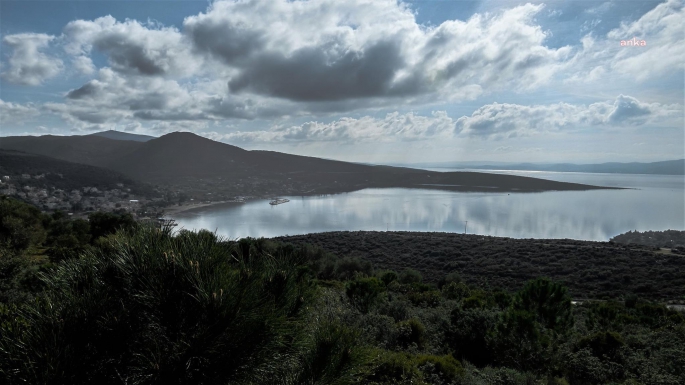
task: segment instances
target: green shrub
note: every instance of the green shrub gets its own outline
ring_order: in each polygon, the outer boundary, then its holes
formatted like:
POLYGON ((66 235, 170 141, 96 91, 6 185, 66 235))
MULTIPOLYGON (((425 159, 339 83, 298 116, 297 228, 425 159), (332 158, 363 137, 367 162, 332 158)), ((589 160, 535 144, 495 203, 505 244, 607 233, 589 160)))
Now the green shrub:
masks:
POLYGON ((399 277, 397 273, 391 270, 387 271, 381 272, 380 277, 381 281, 387 286, 392 282, 397 281, 399 277))
POLYGON ((373 267, 371 263, 360 258, 352 257, 354 258, 343 258, 336 262, 335 269, 335 278, 341 280, 349 280, 359 276, 369 276, 373 275, 373 267))
POLYGON ((23 251, 27 249, 31 246, 36 246, 42 244, 46 238, 46 232, 43 225, 43 222, 50 219, 43 215, 39 209, 34 206, 27 204, 16 199, 5 196, 0 196, 0 247, 4 247, 12 249, 16 251, 23 251))
POLYGON ((562 285, 545 278, 540 278, 527 282, 522 290, 517 293, 513 301, 513 307, 518 310, 528 311, 536 316, 539 323, 550 329, 554 330, 559 333, 564 333, 568 332, 573 324, 571 301, 570 297, 566 288, 562 285))
POLYGON ((466 360, 478 366, 484 366, 493 363, 494 359, 488 336, 489 332, 495 329, 498 321, 498 312, 491 309, 476 308, 470 309, 464 309, 458 307, 453 309, 450 315, 450 326, 446 333, 446 337, 448 345, 456 358, 466 360))
POLYGON ((97 212, 89 215, 90 232, 91 234, 92 240, 96 240, 97 238, 113 234, 120 230, 126 230, 133 229, 137 224, 131 215, 127 213, 123 214, 97 212))
POLYGON ((585 349, 589 349, 595 357, 601 358, 604 356, 611 357, 615 360, 619 349, 625 345, 624 338, 618 333, 605 331, 603 332, 598 332, 580 339, 576 346, 576 350, 585 349))
POLYGON ((422 376, 412 356, 405 353, 396 353, 385 351, 377 351, 376 357, 372 363, 372 367, 371 371, 366 377, 364 383, 376 383, 387 384, 400 383, 420 383, 422 376))
MULTIPOLYGON (((438 356, 432 355, 418 355, 415 359, 418 367, 421 371, 425 380, 429 380, 429 377, 438 377, 435 379, 443 383, 451 383, 464 374, 464 370, 460 362, 451 355, 438 356)), ((437 381, 428 381, 432 383, 437 381)))
POLYGON ((493 333, 488 336, 487 343, 494 352, 496 362, 502 366, 512 367, 521 370, 538 370, 546 365, 549 358, 546 354, 546 349, 549 344, 549 339, 543 334, 541 325, 537 322, 535 314, 526 311, 512 308, 502 314, 493 333))
POLYGON ((357 309, 364 313, 368 312, 372 305, 374 305, 378 299, 380 295, 384 290, 384 285, 377 277, 369 277, 367 278, 359 278, 353 281, 348 282, 346 286, 346 294, 357 309))
POLYGON ((431 291, 417 292, 410 292, 408 295, 408 299, 416 306, 425 306, 434 307, 439 305, 442 300, 442 296, 440 291, 436 290, 429 290, 431 291))
POLYGON ((423 349, 425 347, 426 339, 426 330, 424 325, 416 317, 408 320, 397 323, 398 337, 397 336, 398 344, 404 348, 407 348, 415 344, 419 349, 423 349))
POLYGON ((422 282, 423 278, 420 272, 413 269, 408 268, 401 271, 399 275, 399 282, 403 284, 407 284, 418 283, 422 282))
POLYGON ((464 370, 460 362, 450 355, 439 356, 433 355, 417 355, 377 350, 375 359, 372 363, 372 369, 362 383, 368 383, 395 384, 400 383, 415 384, 452 383, 464 374, 464 370))
POLYGON ((438 283, 438 287, 439 289, 443 289, 443 287, 451 283, 458 283, 462 282, 462 279, 458 272, 451 272, 446 275, 440 279, 438 283))
POLYGON ((470 296, 471 292, 470 288, 463 282, 451 282, 442 287, 442 291, 443 295, 446 299, 455 300, 461 300, 470 296))
POLYGON ((278 363, 288 361, 299 338, 298 317, 313 295, 313 287, 297 267, 305 262, 298 255, 281 253, 248 260, 236 259, 225 244, 203 234, 190 234, 175 238, 167 231, 142 226, 128 234, 120 234, 113 238, 111 248, 100 251, 91 251, 81 259, 64 261, 43 278, 46 286, 45 295, 17 310, 17 316, 27 321, 23 327, 2 328, 0 339, 0 372, 12 383, 39 383, 62 384, 89 383, 182 383, 187 384, 226 383, 247 377, 260 384, 265 373, 277 373, 278 363))
POLYGON ((359 336, 356 331, 338 322, 324 321, 317 325, 312 336, 311 347, 307 347, 300 365, 301 369, 296 383, 301 384, 314 384, 339 383, 341 378, 346 377, 359 366, 363 365, 366 359, 365 354, 360 348, 359 336))

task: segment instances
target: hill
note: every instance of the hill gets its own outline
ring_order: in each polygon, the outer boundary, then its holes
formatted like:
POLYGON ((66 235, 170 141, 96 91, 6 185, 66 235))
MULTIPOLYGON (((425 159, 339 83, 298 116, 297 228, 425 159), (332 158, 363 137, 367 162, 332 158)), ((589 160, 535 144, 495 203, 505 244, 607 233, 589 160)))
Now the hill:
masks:
POLYGON ((0 150, 11 150, 41 155, 66 161, 88 165, 105 167, 114 159, 123 157, 143 143, 125 140, 114 140, 98 136, 89 135, 83 136, 58 136, 47 135, 43 136, 32 136, 0 137, 0 150))
POLYGON ((119 131, 111 130, 90 134, 90 136, 97 136, 115 140, 123 140, 130 141, 145 142, 154 139, 155 137, 147 135, 133 134, 119 131))
POLYGON ((10 181, 19 180, 25 180, 22 185, 33 184, 36 180, 43 184, 48 184, 52 187, 66 190, 77 189, 87 186, 97 187, 99 189, 116 189, 120 183, 137 192, 149 192, 151 188, 118 172, 98 167, 64 161, 43 156, 13 151, 0 150, 0 176, 10 176, 10 181), (32 176, 26 179, 22 178, 23 174, 32 176), (44 177, 37 179, 35 175, 44 175, 44 177))
POLYGON ((442 173, 415 169, 383 166, 374 166, 266 151, 248 151, 235 146, 210 140, 191 133, 177 132, 144 143, 123 157, 109 163, 108 167, 130 176, 143 180, 153 180, 160 183, 183 185, 209 183, 207 179, 223 180, 223 184, 243 185, 243 190, 252 195, 271 194, 335 193, 373 187, 395 187, 441 189, 460 191, 518 191, 581 190, 598 188, 593 186, 556 182, 539 179, 505 175, 498 175, 470 172, 456 172, 442 173))
POLYGON ((153 187, 108 169, 65 161, 38 155, 0 149, 0 194, 12 196, 31 203, 45 210, 53 210, 57 209, 75 211, 96 209, 110 211, 115 208, 127 208, 130 199, 148 199, 160 195, 153 187))
POLYGON ((210 140, 191 133, 175 132, 144 142, 117 140, 94 136, 52 137, 13 137, 0 139, 0 148, 29 152, 74 162, 109 168, 137 180, 165 184, 184 194, 204 199, 211 195, 213 200, 239 195, 258 196, 320 194, 346 192, 367 188, 393 187, 496 192, 510 191, 531 192, 554 190, 584 190, 602 188, 594 186, 550 181, 525 177, 468 172, 451 172, 445 173, 398 167, 367 165, 266 151, 248 151, 235 146, 210 140))

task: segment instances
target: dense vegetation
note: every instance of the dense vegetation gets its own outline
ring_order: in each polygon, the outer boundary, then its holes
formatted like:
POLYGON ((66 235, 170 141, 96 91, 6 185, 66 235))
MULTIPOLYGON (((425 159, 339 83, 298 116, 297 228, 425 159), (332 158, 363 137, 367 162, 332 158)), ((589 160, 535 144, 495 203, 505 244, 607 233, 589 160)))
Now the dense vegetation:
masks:
POLYGON ((665 231, 647 231, 643 232, 635 231, 630 231, 616 236, 610 239, 613 242, 623 244, 635 244, 653 247, 666 248, 672 248, 679 252, 685 252, 685 231, 671 230, 667 230, 665 231))
POLYGON ((42 287, 37 275, 41 272, 49 270, 59 261, 76 258, 82 253, 98 247, 105 237, 119 230, 132 228, 136 223, 130 214, 100 213, 92 213, 87 219, 71 219, 62 212, 46 214, 33 206, 9 197, 0 196, 0 302, 11 303, 32 297, 42 287))
POLYGON ((659 251, 644 246, 558 239, 519 239, 447 233, 390 232, 329 232, 294 236, 273 238, 278 241, 319 246, 339 257, 350 256, 362 257, 375 265, 397 270, 407 267, 420 271, 427 281, 437 283, 446 273, 457 272, 469 284, 484 287, 500 287, 510 291, 518 290, 526 281, 542 276, 549 277, 567 286, 574 299, 609 299, 634 295, 655 300, 685 302, 685 258, 681 255, 659 251))
POLYGON ((0 382, 15 384, 411 384, 677 384, 685 383, 685 318, 683 314, 630 294, 621 300, 597 301, 573 305, 565 285, 545 278, 532 279, 512 291, 470 286, 455 272, 442 276, 436 283, 425 283, 420 272, 406 268, 391 270, 356 257, 340 258, 316 246, 287 244, 263 239, 224 240, 207 231, 178 231, 131 222, 126 217, 100 214, 83 223, 46 215, 16 200, 0 199, 0 259, 32 263, 43 258, 39 271, 5 270, 0 278, 0 382), (76 238, 74 252, 55 256, 53 242, 61 236, 76 238))

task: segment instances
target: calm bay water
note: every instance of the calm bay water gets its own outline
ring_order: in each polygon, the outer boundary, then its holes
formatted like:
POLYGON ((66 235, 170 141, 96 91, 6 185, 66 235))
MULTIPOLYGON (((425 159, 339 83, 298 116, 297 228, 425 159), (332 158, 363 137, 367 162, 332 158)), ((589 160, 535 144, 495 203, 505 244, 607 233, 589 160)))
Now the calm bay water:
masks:
MULTIPOLYGON (((416 189, 367 189, 349 193, 313 197, 285 196, 290 202, 274 206, 269 205, 267 200, 258 200, 240 204, 225 204, 180 213, 173 216, 182 229, 208 229, 230 238, 290 235, 318 232, 346 230, 462 232, 520 238, 567 238, 587 240, 607 240, 611 237, 629 230, 685 230, 685 177, 679 176, 571 173, 503 171, 487 171, 492 172, 536 177, 553 180, 614 187, 627 187, 631 190, 608 190, 526 193, 459 193, 444 191, 416 189)), ((450 171, 445 168, 434 171, 450 171)))

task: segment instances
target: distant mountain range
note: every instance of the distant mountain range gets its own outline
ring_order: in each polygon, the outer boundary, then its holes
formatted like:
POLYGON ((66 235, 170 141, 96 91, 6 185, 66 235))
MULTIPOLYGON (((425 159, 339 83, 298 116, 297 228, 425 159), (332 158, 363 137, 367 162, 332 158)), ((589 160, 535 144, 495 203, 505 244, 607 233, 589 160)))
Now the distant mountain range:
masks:
POLYGON ((235 146, 210 140, 191 133, 177 132, 151 139, 106 131, 105 135, 0 137, 0 149, 24 152, 112 170, 139 181, 171 186, 178 192, 185 192, 197 197, 248 195, 287 195, 335 193, 369 188, 394 187, 440 189, 458 191, 515 191, 578 190, 595 189, 601 187, 551 181, 534 178, 473 172, 438 172, 399 167, 367 165, 266 151, 248 151, 235 146))
POLYGON ((646 163, 641 163, 637 162, 625 163, 612 162, 596 164, 579 164, 565 163, 547 164, 525 163, 508 163, 494 162, 490 163, 478 162, 467 162, 421 163, 404 165, 411 167, 466 169, 495 170, 545 171, 554 172, 573 172, 596 173, 642 174, 677 175, 685 175, 685 159, 679 160, 674 160, 646 163))

